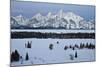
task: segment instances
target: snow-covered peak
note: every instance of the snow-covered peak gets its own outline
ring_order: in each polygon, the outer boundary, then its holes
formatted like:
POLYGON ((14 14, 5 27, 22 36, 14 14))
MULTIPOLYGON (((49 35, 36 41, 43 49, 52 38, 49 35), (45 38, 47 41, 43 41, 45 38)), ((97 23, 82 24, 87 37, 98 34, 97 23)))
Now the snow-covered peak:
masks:
POLYGON ((50 11, 47 15, 47 17, 51 17, 52 13, 50 11))
POLYGON ((63 10, 62 9, 57 13, 62 14, 63 14, 63 10))
POLYGON ((34 16, 36 17, 40 17, 43 16, 39 13, 38 13, 34 16))
POLYGON ((17 21, 22 21, 26 18, 20 14, 21 15, 19 15, 15 17, 17 21))
POLYGON ((43 19, 43 15, 42 17, 41 13, 37 13, 33 18, 35 18, 39 21, 43 19))
POLYGON ((22 25, 26 25, 27 18, 26 18, 20 14, 21 15, 16 16, 15 18, 18 24, 22 25))
POLYGON ((20 18, 24 17, 20 14, 21 15, 16 16, 16 18, 20 18))
POLYGON ((59 18, 63 18, 65 14, 62 9, 57 13, 59 14, 57 14, 59 18))
POLYGON ((75 20, 79 19, 83 20, 84 18, 72 12, 67 12, 66 15, 67 17, 71 17, 77 19, 75 20))

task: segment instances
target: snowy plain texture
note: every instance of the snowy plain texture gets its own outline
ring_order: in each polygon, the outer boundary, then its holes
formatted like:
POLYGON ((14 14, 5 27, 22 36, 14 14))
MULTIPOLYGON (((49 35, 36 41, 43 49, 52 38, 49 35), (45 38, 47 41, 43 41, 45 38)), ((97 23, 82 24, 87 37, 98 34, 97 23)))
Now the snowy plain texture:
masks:
POLYGON ((60 63, 71 62, 75 62, 90 61, 94 61, 95 59, 95 49, 89 49, 83 48, 85 49, 79 49, 75 48, 75 50, 70 49, 64 50, 64 46, 74 46, 75 44, 80 45, 80 43, 85 43, 83 44, 90 43, 95 44, 95 40, 93 39, 35 39, 31 38, 33 39, 11 39, 11 51, 15 51, 13 50, 17 49, 20 55, 23 56, 24 60, 25 58, 27 51, 29 55, 29 59, 27 62, 25 59, 21 65, 21 61, 16 62, 12 62, 11 65, 11 66, 24 65, 32 65, 41 64, 45 64, 60 63), (28 41, 32 41, 32 48, 25 48, 25 43, 28 41), (73 60, 70 59, 70 55, 74 55, 74 54, 77 50, 78 57, 73 59, 73 60), (54 46, 53 50, 50 50, 49 47, 50 44, 53 44, 54 46), (56 43, 59 42, 59 44, 56 43))

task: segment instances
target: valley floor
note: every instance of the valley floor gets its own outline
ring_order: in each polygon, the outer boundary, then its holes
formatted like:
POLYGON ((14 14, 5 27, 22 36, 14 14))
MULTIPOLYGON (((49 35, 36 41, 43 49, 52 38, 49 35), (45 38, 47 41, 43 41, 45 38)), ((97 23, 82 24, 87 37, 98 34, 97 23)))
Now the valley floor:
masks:
POLYGON ((20 60, 17 62, 11 62, 11 66, 22 65, 31 65, 44 64, 59 63, 75 62, 86 61, 94 61, 95 59, 95 49, 89 49, 85 48, 81 49, 75 48, 75 50, 70 49, 64 50, 64 47, 67 46, 71 45, 74 46, 75 44, 80 45, 80 43, 85 43, 83 44, 90 43, 91 43, 95 45, 95 39, 39 39, 32 38, 28 39, 11 39, 11 52, 16 51, 14 50, 18 50, 19 54, 23 57, 23 61, 21 60, 20 60), (27 41, 32 41, 32 47, 30 48, 25 48, 25 43, 29 42, 27 41), (29 56, 29 60, 26 61, 25 58, 27 52, 29 56), (49 45, 52 44, 53 44, 53 49, 51 50, 49 49, 49 45), (77 58, 73 57, 75 56, 75 52, 77 51, 77 58))

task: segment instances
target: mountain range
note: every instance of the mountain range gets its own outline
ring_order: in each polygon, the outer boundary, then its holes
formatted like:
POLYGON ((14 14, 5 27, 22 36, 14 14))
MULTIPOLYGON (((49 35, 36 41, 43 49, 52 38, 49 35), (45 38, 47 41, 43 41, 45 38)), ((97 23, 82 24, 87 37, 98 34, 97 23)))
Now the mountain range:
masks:
POLYGON ((24 16, 20 15, 15 17, 11 16, 11 28, 14 29, 95 29, 95 24, 94 20, 87 21, 82 17, 72 12, 63 12, 63 10, 59 10, 57 14, 54 14, 50 12, 46 15, 44 16, 40 13, 38 13, 31 18, 25 18, 24 16))

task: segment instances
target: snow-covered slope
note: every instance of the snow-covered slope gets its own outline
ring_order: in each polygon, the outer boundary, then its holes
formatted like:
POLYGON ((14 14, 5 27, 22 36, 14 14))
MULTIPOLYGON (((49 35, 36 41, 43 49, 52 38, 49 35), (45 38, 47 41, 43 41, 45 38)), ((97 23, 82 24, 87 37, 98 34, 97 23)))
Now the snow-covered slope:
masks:
POLYGON ((15 18, 16 17, 12 17, 12 15, 10 19, 11 19, 11 28, 15 28, 19 27, 19 25, 15 18))
MULTIPOLYGON (((50 28, 55 29, 94 29, 95 27, 95 23, 92 21, 87 21, 82 17, 78 15, 74 14, 76 13, 70 12, 63 12, 63 10, 60 10, 57 14, 53 14, 50 12, 45 16, 44 16, 39 13, 38 13, 31 18, 29 19, 27 19, 21 15, 17 16, 14 18, 16 20, 16 24, 17 23, 22 26, 23 26, 30 28, 34 28, 32 29, 37 28, 42 29, 40 28, 47 29, 52 29, 50 28)), ((14 23, 14 25, 11 23, 12 27, 13 26, 16 26, 14 23)), ((11 22, 13 21, 13 19, 11 19, 11 22)))
POLYGON ((28 20, 23 16, 21 15, 17 16, 15 18, 18 24, 22 25, 26 25, 28 20))

